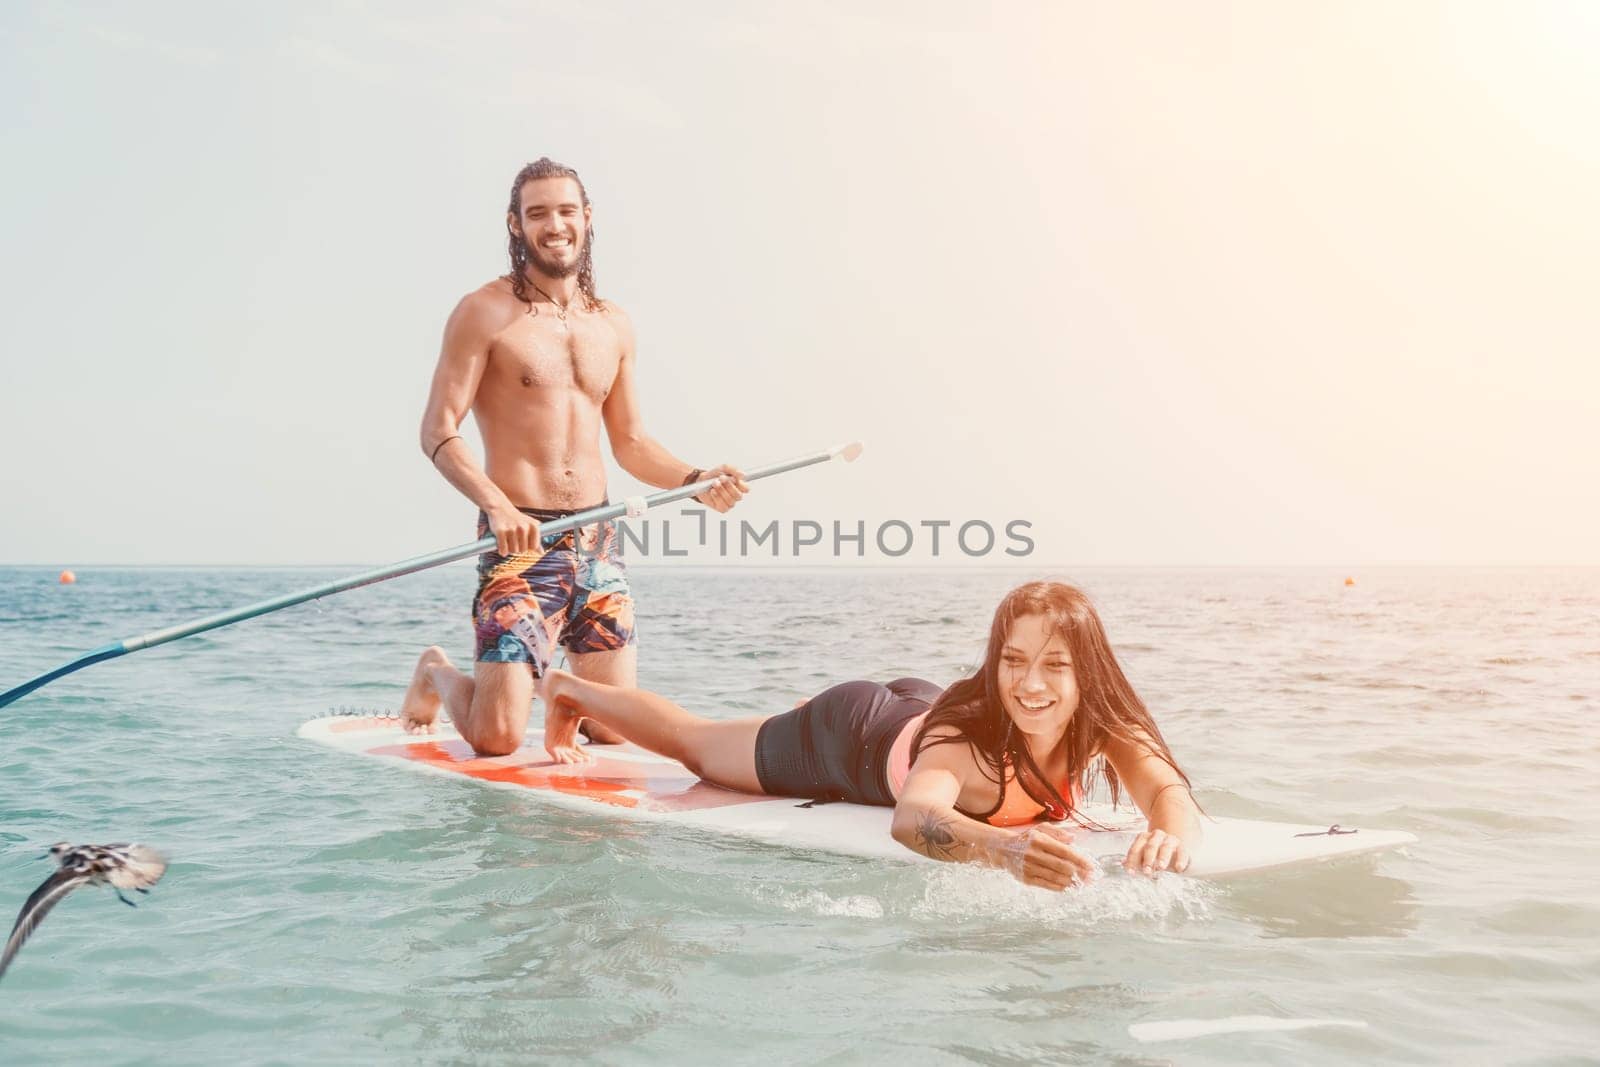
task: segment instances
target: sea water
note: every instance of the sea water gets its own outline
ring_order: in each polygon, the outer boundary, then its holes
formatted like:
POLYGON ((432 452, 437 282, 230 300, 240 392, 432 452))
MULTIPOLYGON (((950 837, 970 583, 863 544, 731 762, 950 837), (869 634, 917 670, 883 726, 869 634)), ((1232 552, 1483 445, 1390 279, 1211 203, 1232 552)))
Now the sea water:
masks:
MULTIPOLYGON (((44 922, 0 984, 0 1062, 15 1063, 413 1062, 794 1063, 1411 1063, 1600 1062, 1600 730, 1600 570, 1418 569, 1325 570, 1115 569, 1060 572, 1096 598, 1118 653, 1213 815, 1406 829, 1421 839, 1405 850, 1216 881, 1112 875, 1083 890, 1051 894, 978 867, 887 864, 788 850, 565 807, 329 751, 294 737, 301 721, 337 708, 395 708, 418 651, 431 642, 468 659, 471 568, 455 566, 338 596, 93 667, 0 711, 0 905, 8 918, 53 866, 41 856, 52 842, 144 841, 171 855, 167 877, 131 911, 105 889, 78 890, 44 922)), ((918 675, 943 683, 972 670, 998 596, 1031 573, 996 570, 694 570, 636 567, 641 682, 710 717, 775 712, 837 680, 918 675)), ((81 568, 72 587, 41 568, 0 569, 0 689, 91 647, 336 577, 339 570, 81 568)))

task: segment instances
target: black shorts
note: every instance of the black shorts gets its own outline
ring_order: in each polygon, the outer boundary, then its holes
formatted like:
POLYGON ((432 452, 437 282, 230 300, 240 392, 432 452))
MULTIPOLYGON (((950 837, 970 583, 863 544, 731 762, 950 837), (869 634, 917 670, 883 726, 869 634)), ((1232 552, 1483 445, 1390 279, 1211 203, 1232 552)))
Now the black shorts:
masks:
POLYGON ((943 689, 924 680, 905 678, 883 685, 863 680, 833 686, 796 709, 772 717, 762 724, 755 743, 755 770, 765 794, 888 806, 895 804, 885 774, 889 752, 906 722, 927 710, 943 689))

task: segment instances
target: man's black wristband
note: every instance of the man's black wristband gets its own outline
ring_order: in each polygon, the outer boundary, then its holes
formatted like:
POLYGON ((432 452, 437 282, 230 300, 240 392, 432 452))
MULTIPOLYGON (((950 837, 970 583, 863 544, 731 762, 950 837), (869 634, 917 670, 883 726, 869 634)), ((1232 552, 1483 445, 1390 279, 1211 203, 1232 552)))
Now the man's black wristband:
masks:
POLYGON ((439 452, 446 444, 453 440, 462 439, 460 434, 453 434, 440 441, 430 455, 430 463, 436 463, 436 459, 439 452))

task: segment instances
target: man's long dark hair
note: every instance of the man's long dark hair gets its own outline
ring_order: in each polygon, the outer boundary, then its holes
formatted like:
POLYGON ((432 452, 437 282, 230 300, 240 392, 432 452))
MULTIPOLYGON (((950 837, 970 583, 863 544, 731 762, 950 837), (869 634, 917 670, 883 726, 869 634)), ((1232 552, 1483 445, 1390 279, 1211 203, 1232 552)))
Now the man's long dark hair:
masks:
POLYGON ((1114 738, 1146 750, 1170 764, 1189 788, 1189 780, 1177 764, 1154 721, 1119 665, 1095 609, 1085 593, 1065 583, 1041 581, 1025 584, 1011 591, 996 609, 983 663, 975 674, 950 686, 935 702, 912 744, 912 763, 925 746, 949 743, 968 743, 996 783, 1002 783, 1009 765, 1017 783, 1035 802, 1073 817, 1080 789, 1087 794, 1090 776, 1097 763, 1115 804, 1121 795, 1121 783, 1109 761, 1103 760, 1105 741, 1114 738), (1062 637, 1068 645, 1080 699, 1063 738, 1067 751, 1067 797, 1042 773, 1002 703, 999 674, 1002 651, 1018 618, 1041 615, 1050 633, 1062 637))
MULTIPOLYGON (((509 276, 514 297, 531 306, 526 271, 529 261, 529 252, 521 230, 522 209, 521 192, 524 182, 552 178, 570 178, 578 185, 583 208, 589 208, 590 202, 584 185, 576 170, 544 157, 519 169, 511 187, 507 213, 517 222, 508 225, 508 249, 511 265, 509 276)), ((601 308, 601 302, 595 292, 592 259, 594 236, 593 227, 586 224, 587 233, 577 272, 579 289, 587 310, 593 311, 601 308)))

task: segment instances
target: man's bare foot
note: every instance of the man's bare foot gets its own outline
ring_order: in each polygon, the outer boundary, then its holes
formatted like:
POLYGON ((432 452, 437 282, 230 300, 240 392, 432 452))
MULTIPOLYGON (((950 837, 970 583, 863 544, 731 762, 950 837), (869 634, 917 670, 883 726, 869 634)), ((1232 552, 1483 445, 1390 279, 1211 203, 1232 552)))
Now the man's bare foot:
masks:
POLYGON ((545 706, 544 745, 553 760, 559 763, 590 763, 595 759, 578 744, 577 733, 581 715, 570 694, 575 678, 564 671, 550 668, 535 684, 538 695, 545 706))
POLYGON ((429 646, 420 656, 411 682, 402 701, 400 716, 404 731, 409 734, 434 733, 441 700, 431 681, 431 671, 436 667, 449 666, 450 662, 441 647, 429 646))

